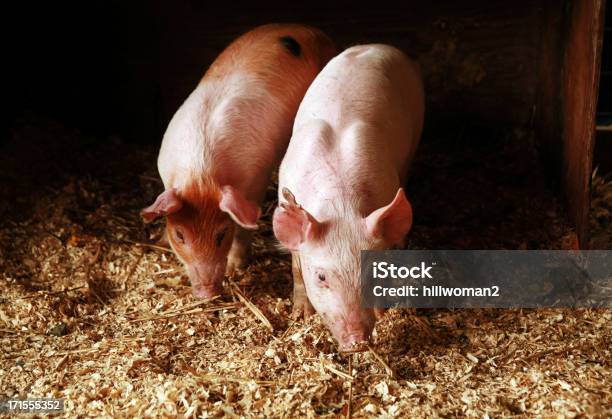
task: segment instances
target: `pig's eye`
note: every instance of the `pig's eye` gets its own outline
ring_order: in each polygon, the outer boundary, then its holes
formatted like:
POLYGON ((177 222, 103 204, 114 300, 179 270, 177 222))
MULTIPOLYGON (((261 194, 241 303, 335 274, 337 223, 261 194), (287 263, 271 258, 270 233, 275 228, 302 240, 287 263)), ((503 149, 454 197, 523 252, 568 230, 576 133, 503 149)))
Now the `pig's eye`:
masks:
POLYGON ((329 284, 327 280, 326 275, 323 273, 317 273, 318 282, 317 283, 319 287, 324 288, 329 288, 329 284))
POLYGON ((217 247, 220 247, 224 239, 227 232, 227 229, 225 229, 220 232, 216 234, 215 238, 215 242, 217 247))
POLYGON ((174 229, 176 238, 179 243, 184 244, 185 242, 184 236, 182 232, 180 230, 176 229, 174 229))

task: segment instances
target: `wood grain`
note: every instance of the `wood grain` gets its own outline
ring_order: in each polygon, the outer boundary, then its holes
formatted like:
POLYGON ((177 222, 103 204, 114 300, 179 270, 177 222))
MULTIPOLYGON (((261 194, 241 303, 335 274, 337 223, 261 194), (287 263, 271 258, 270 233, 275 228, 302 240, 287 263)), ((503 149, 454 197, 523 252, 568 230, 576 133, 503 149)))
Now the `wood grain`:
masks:
POLYGON ((561 147, 562 153, 562 166, 561 177, 567 199, 569 212, 577 230, 581 248, 588 247, 588 219, 590 204, 590 185, 594 144, 595 124, 604 22, 604 2, 599 0, 568 1, 569 18, 567 30, 568 36, 564 50, 562 80, 561 85, 563 122, 562 120, 563 138, 561 147))

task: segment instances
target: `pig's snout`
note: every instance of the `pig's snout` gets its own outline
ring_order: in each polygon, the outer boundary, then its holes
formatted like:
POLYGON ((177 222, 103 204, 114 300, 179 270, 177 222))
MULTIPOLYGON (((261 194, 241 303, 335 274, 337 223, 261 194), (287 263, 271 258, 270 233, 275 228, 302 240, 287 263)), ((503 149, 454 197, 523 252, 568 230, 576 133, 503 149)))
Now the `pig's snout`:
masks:
POLYGON ((369 335, 362 331, 347 334, 346 337, 342 338, 339 342, 339 351, 345 353, 363 352, 363 351, 367 350, 369 335))
POLYGON ((220 286, 212 285, 214 286, 200 286, 192 285, 192 292, 195 297, 202 298, 211 298, 216 296, 220 294, 222 290, 220 286))
POLYGON ((211 298, 222 293, 222 285, 224 268, 221 264, 211 265, 201 264, 194 264, 188 267, 188 272, 191 282, 193 295, 200 298, 211 298))
POLYGON ((341 352, 361 352, 367 350, 368 342, 376 321, 373 309, 352 311, 345 319, 338 324, 339 328, 332 327, 332 331, 336 338, 341 352))

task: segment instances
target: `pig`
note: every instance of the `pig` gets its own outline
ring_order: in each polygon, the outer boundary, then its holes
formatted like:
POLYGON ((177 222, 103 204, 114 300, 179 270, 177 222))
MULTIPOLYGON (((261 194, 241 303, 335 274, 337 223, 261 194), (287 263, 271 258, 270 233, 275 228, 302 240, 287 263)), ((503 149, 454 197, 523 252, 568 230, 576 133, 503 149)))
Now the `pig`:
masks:
POLYGON ((263 199, 272 173, 278 166, 286 149, 297 109, 309 85, 324 66, 337 52, 333 42, 317 28, 294 24, 270 24, 255 28, 238 38, 225 49, 210 66, 197 86, 173 116, 163 137, 157 164, 164 188, 153 204, 141 211, 142 219, 148 223, 160 217, 166 217, 166 238, 177 256, 184 264, 192 285, 192 293, 198 297, 209 298, 221 293, 223 277, 245 264, 250 252, 250 231, 256 229, 263 199))
POLYGON ((331 330, 341 351, 351 352, 363 349, 373 330, 378 313, 361 305, 360 250, 380 250, 403 246, 405 238, 412 225, 412 208, 402 186, 420 140, 424 116, 424 90, 418 66, 399 50, 388 45, 372 44, 351 47, 332 59, 317 77, 306 93, 297 114, 290 143, 279 170, 279 204, 273 214, 273 231, 280 243, 292 253, 294 280, 294 314, 307 316, 315 310, 331 330))

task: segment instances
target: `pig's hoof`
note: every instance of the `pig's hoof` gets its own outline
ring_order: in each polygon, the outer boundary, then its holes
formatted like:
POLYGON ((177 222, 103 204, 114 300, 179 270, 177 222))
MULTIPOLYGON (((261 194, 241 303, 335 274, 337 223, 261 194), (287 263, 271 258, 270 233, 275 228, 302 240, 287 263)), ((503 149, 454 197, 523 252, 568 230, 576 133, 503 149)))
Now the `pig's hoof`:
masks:
POLYGON ((162 235, 155 243, 158 246, 166 247, 170 247, 170 243, 168 239, 167 231, 165 229, 162 235))
POLYGON ((244 258, 240 257, 233 257, 229 256, 227 264, 225 273, 228 277, 229 276, 233 275, 237 270, 242 268, 246 265, 246 261, 244 258))
POLYGON ((315 313, 314 309, 307 297, 306 296, 298 298, 294 298, 293 307, 291 317, 295 320, 302 318, 306 319, 315 313))

